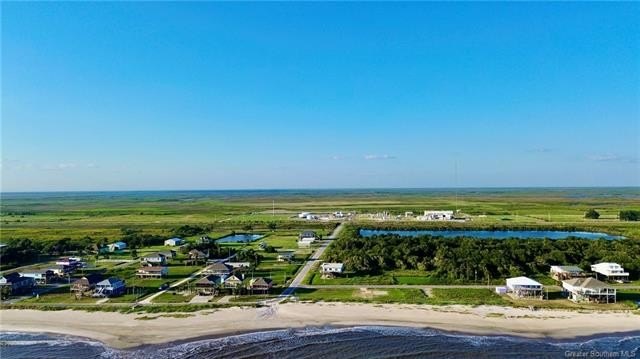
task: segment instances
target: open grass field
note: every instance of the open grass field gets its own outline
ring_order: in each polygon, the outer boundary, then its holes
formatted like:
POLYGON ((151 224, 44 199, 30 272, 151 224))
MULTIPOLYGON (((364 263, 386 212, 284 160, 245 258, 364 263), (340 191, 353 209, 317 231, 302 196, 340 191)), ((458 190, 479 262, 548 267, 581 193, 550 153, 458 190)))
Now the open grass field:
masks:
MULTIPOLYGON (((636 223, 620 222, 616 217, 620 210, 632 209, 640 211, 640 190, 636 188, 584 189, 480 189, 440 190, 343 190, 290 191, 144 192, 21 194, 3 193, 0 208, 0 238, 29 238, 39 240, 92 237, 116 240, 121 234, 120 228, 128 227, 141 229, 146 233, 170 236, 174 228, 187 224, 208 226, 211 236, 215 238, 249 224, 256 229, 266 229, 268 223, 275 222, 277 230, 316 229, 326 235, 335 224, 324 222, 310 222, 297 219, 296 214, 302 211, 325 213, 336 211, 364 213, 387 211, 398 216, 408 210, 418 214, 427 209, 458 209, 472 218, 471 225, 552 224, 583 225, 640 237, 640 229, 636 223), (584 211, 594 207, 602 214, 599 220, 584 220, 584 211)), ((357 216, 355 220, 367 222, 366 216, 357 216)))
MULTIPOLYGON (((249 243, 223 243, 222 248, 255 250, 262 258, 258 266, 245 273, 247 279, 260 276, 272 278, 276 292, 289 283, 314 249, 297 248, 297 236, 302 230, 312 229, 322 236, 328 236, 340 220, 309 221, 296 218, 299 211, 327 214, 337 211, 356 213, 351 224, 358 227, 432 228, 515 228, 522 226, 544 229, 566 227, 617 234, 640 240, 640 222, 620 222, 616 217, 621 210, 640 210, 640 188, 581 189, 471 189, 449 190, 373 190, 142 192, 21 194, 3 193, 0 204, 0 242, 26 238, 44 242, 68 238, 72 241, 83 239, 117 241, 123 237, 123 229, 131 228, 168 238, 174 236, 177 228, 186 225, 205 227, 207 236, 216 239, 234 233, 256 233, 264 235, 262 239, 249 243), (418 214, 427 209, 459 210, 471 220, 464 223, 426 222, 396 218, 408 211, 418 214), (277 262, 278 251, 293 250, 296 255, 291 262, 277 262), (584 219, 584 211, 594 207, 601 215, 600 220, 584 219), (386 222, 374 220, 372 214, 387 211, 392 215, 386 222), (274 248, 276 252, 266 252, 259 246, 263 242, 274 248)), ((351 288, 301 289, 297 294, 301 300, 334 300, 379 303, 471 304, 526 305, 481 289, 436 289, 427 296, 419 289, 392 289, 363 291, 351 288)), ((185 254, 178 251, 178 257, 169 265, 169 277, 161 279, 140 279, 134 276, 139 264, 126 262, 133 259, 131 251, 126 250, 121 253, 110 253, 108 261, 89 258, 86 273, 94 271, 124 279, 130 289, 125 296, 109 299, 111 303, 131 303, 157 291, 160 284, 174 282, 187 277, 203 267, 199 265, 184 265, 185 254)), ((350 273, 334 279, 323 279, 315 269, 304 280, 304 284, 323 285, 355 284, 359 285, 390 284, 423 285, 470 284, 503 284, 503 279, 498 278, 482 283, 469 280, 462 282, 449 280, 428 271, 406 270, 392 270, 379 274, 350 273)), ((54 292, 40 297, 28 299, 25 303, 78 303, 69 293, 54 292)), ((191 297, 168 293, 155 299, 155 303, 186 303, 191 297)), ((22 263, 32 269, 47 268, 56 257, 44 254, 34 263, 22 263)), ((639 293, 621 291, 621 302, 617 307, 630 306, 639 293)), ((138 257, 152 252, 168 250, 166 246, 156 245, 136 249, 138 257)), ((565 308, 574 305, 563 299, 556 298, 545 302, 544 306, 565 308)), ((556 284, 549 278, 541 274, 535 279, 546 285, 556 284)), ((183 236, 188 242, 195 242, 201 235, 183 236)), ((94 298, 82 298, 80 302, 95 303, 94 298)), ((245 297, 231 300, 244 302, 251 298, 245 297)))

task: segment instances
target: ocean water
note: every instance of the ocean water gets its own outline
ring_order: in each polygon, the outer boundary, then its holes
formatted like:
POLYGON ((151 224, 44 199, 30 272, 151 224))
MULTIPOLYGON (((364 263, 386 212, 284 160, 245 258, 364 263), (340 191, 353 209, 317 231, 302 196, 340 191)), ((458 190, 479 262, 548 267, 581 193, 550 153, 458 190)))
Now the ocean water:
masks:
POLYGON ((528 339, 505 336, 482 336, 451 333, 428 329, 376 326, 335 328, 331 327, 279 330, 244 334, 212 339, 145 347, 134 350, 114 350, 94 341, 66 336, 6 332, 0 333, 0 355, 1 359, 64 358, 132 358, 136 359, 159 358, 296 358, 325 358, 329 359, 364 358, 578 358, 640 358, 640 333, 574 339, 570 340, 528 339))

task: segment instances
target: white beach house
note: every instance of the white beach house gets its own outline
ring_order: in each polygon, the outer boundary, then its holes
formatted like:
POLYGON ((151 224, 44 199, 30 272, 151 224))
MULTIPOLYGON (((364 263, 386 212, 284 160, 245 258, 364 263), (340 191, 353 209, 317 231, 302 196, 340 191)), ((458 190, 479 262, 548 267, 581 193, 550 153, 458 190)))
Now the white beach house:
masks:
POLYGON ((616 263, 608 262, 603 262, 591 266, 591 270, 596 273, 596 278, 599 275, 604 276, 608 280, 614 281, 623 282, 627 281, 629 277, 629 273, 624 271, 624 268, 620 265, 616 263))
POLYGON ((344 264, 342 263, 322 263, 320 267, 320 270, 323 276, 332 276, 336 274, 340 274, 343 273, 344 269, 344 264))
POLYGON ((542 284, 534 280, 527 277, 522 276, 520 277, 508 278, 506 281, 506 286, 508 291, 518 297, 541 297, 543 292, 543 288, 542 284))
POLYGON ((167 256, 161 253, 157 252, 155 253, 151 253, 146 255, 142 257, 142 262, 145 262, 150 264, 159 265, 163 265, 167 264, 167 256))

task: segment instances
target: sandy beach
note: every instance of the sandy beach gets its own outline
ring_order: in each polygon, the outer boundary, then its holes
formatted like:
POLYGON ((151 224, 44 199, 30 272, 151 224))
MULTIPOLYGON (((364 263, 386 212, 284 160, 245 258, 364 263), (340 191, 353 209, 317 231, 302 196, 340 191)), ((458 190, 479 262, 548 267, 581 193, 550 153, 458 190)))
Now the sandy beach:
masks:
POLYGON ((482 335, 510 335, 536 338, 547 337, 560 339, 609 333, 640 331, 640 315, 629 312, 585 312, 545 310, 533 311, 525 309, 485 306, 476 307, 460 306, 383 305, 334 303, 288 303, 271 308, 228 308, 190 313, 185 317, 171 317, 166 314, 124 314, 107 312, 14 310, 0 310, 0 330, 7 331, 42 332, 65 334, 84 337, 98 340, 114 348, 126 349, 148 344, 156 344, 186 340, 199 337, 229 335, 246 332, 285 328, 294 328, 331 325, 337 326, 380 325, 428 328, 482 335), (140 320, 144 317, 154 319, 140 320))

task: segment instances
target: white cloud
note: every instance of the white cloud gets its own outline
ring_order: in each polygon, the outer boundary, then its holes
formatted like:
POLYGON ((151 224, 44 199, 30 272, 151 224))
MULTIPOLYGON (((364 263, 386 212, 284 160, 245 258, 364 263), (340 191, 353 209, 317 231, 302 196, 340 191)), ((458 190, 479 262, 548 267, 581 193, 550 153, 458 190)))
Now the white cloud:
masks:
POLYGON ((29 170, 33 168, 34 167, 32 163, 24 162, 20 160, 5 158, 4 157, 1 161, 1 165, 0 166, 5 170, 29 170))
POLYGON ((529 150, 529 152, 538 153, 549 153, 554 151, 554 149, 545 147, 539 147, 537 148, 533 148, 529 150))
POLYGON ((73 169, 77 167, 77 164, 69 162, 62 162, 64 163, 52 164, 54 165, 49 164, 42 166, 42 169, 47 170, 64 170, 73 169))
POLYGON ((385 160, 396 159, 396 156, 385 154, 381 155, 369 154, 367 155, 365 155, 364 158, 366 160, 385 160))
POLYGON ((616 154, 608 153, 606 154, 597 154, 588 156, 587 158, 592 161, 601 162, 615 162, 634 163, 638 162, 638 158, 620 155, 616 154))

